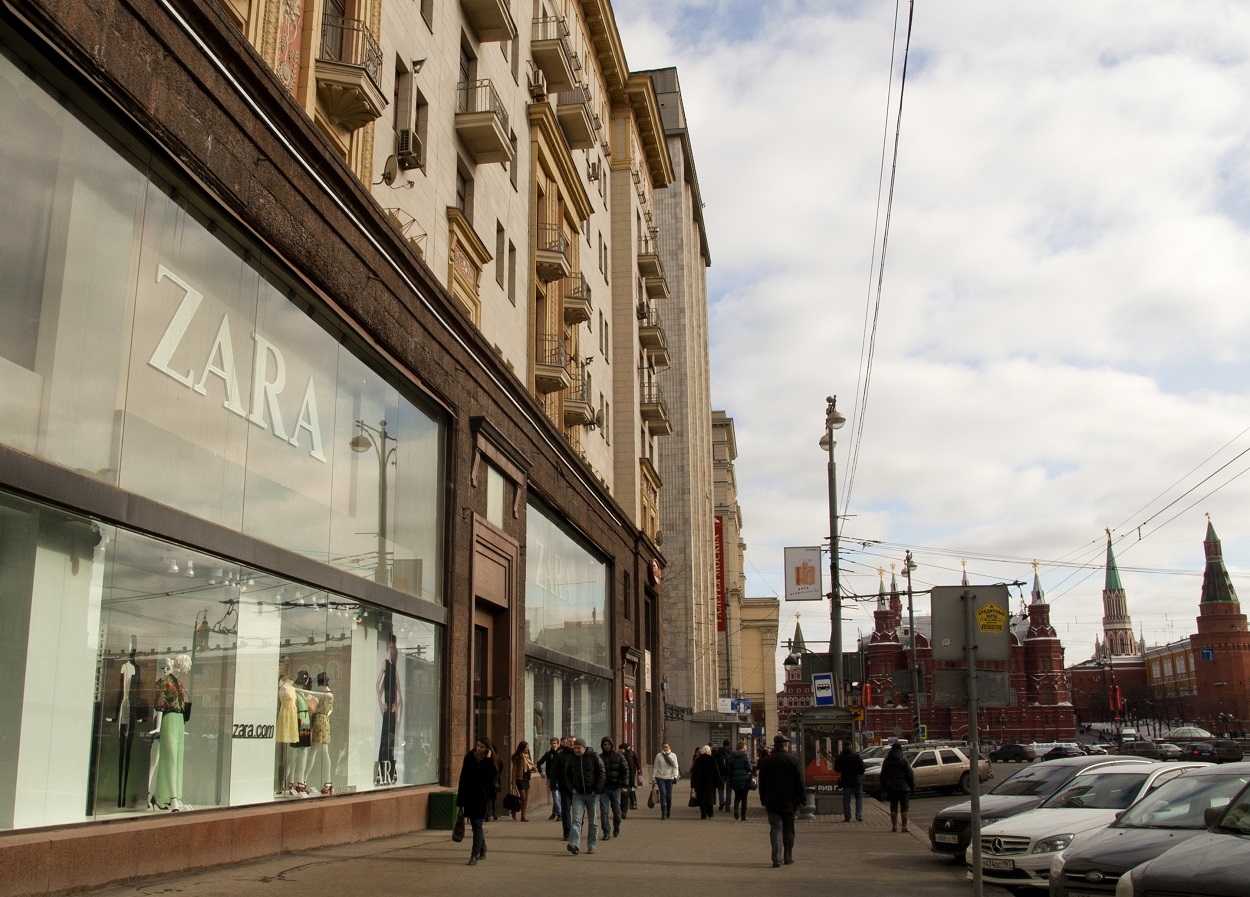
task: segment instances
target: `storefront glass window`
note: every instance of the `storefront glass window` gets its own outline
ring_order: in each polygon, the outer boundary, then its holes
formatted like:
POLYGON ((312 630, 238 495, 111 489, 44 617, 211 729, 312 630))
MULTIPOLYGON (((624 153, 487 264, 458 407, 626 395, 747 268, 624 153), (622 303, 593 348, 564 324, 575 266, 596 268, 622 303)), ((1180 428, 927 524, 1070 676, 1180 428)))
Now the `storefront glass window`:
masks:
POLYGON ((612 735, 609 707, 611 680, 562 669, 530 658, 526 663, 526 732, 523 737, 533 746, 538 745, 545 751, 549 737, 561 737, 566 734, 585 738, 588 745, 597 746, 602 737, 612 735))
POLYGON ((0 202, 8 222, 0 233, 0 442, 203 518, 440 604, 445 454, 442 414, 373 371, 361 353, 308 313, 309 302, 253 248, 233 239, 161 177, 152 163, 116 149, 0 52, 0 116, 23 125, 0 133, 0 202))
POLYGON ((610 668, 612 664, 608 653, 606 564, 560 527, 537 505, 530 503, 527 514, 527 551, 525 600, 527 641, 575 658, 610 668))
POLYGON ((442 657, 442 628, 113 526, 0 492, 0 674, 10 686, 0 691, 0 716, 7 721, 0 739, 0 829, 53 825, 166 809, 232 806, 437 781, 442 657))

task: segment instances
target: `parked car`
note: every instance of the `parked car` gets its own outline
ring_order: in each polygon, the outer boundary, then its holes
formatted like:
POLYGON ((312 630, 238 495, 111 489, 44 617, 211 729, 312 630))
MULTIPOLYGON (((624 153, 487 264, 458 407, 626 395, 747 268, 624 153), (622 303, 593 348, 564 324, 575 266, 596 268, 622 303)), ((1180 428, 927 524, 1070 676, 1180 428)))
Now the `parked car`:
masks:
POLYGON ((1119 753, 1122 755, 1126 755, 1146 757, 1152 759, 1166 759, 1162 754, 1155 742, 1146 740, 1134 740, 1126 742, 1121 745, 1119 753))
POLYGON ((1036 760, 1036 755, 1031 747, 1020 744, 1003 744, 989 753, 989 759, 994 762, 1021 762, 1028 763, 1036 760))
POLYGON ((1237 741, 1230 739, 1216 739, 1212 743, 1218 763, 1239 762, 1244 759, 1243 749, 1237 741))
POLYGON ((1109 750, 1105 745, 1089 743, 1082 746, 1084 751, 1088 755, 1092 755, 1105 756, 1109 754, 1109 750))
POLYGON ((1182 894, 1188 897, 1227 897, 1247 894, 1250 878, 1250 786, 1246 786, 1223 810, 1213 807, 1205 811, 1208 829, 1152 859, 1131 869, 1120 878, 1115 893, 1119 897, 1145 897, 1152 894, 1182 894))
MULTIPOLYGON (((1032 809, 1053 793, 1063 787, 1075 776, 1085 770, 1117 765, 1146 765, 1152 761, 1133 757, 1098 757, 1082 756, 1026 766, 998 784, 980 799, 981 819, 986 823, 1010 817, 1032 809)), ((971 805, 965 802, 941 810, 934 818, 928 829, 931 850, 936 853, 963 858, 970 841, 971 805)))
POLYGON ((1156 743, 1160 753, 1160 759, 1167 760, 1176 760, 1181 759, 1183 753, 1180 747, 1172 743, 1162 742, 1164 743, 1156 743))
POLYGON ((1039 758, 1043 761, 1048 761, 1065 758, 1085 756, 1085 752, 1075 745, 1065 744, 1061 744, 1053 747, 1039 758))
MULTIPOLYGON (((930 747, 913 746, 911 750, 905 750, 905 756, 912 768, 915 780, 916 790, 936 790, 953 793, 957 790, 971 793, 971 762, 965 748, 956 746, 930 747)), ((866 769, 863 779, 864 792, 875 793, 880 789, 880 765, 866 769)), ((983 783, 993 778, 990 761, 982 756, 978 763, 980 779, 983 783)))
MULTIPOLYGON (((1049 888, 1049 869, 1056 855, 1081 843, 1095 832, 1104 829, 1137 800, 1165 782, 1202 766, 1194 763, 1170 764, 1151 762, 1142 766, 1112 766, 1082 772, 1033 810, 985 826, 981 831, 981 866, 983 881, 1013 889, 1029 888, 1044 889, 1049 888)), ((972 847, 966 853, 966 861, 972 865, 972 847)))
POLYGON ((1192 742, 1183 749, 1183 758, 1190 761, 1208 762, 1213 763, 1218 762, 1216 753, 1213 744, 1205 742, 1192 742))
POLYGON ((1050 897, 1110 897, 1115 893, 1118 879, 1131 868, 1152 859, 1198 835, 1209 827, 1205 817, 1207 810, 1224 808, 1250 781, 1250 763, 1215 766, 1203 766, 1165 783, 1138 801, 1105 830, 1094 834, 1086 841, 1059 854, 1052 862, 1050 869, 1050 897))

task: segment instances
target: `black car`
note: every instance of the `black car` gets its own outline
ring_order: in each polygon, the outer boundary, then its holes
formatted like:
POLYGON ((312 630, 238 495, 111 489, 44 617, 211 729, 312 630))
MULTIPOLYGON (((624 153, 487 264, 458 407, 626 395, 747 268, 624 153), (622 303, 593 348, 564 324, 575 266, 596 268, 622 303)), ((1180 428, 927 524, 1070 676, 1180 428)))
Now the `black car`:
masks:
POLYGON ((1244 754, 1241 746, 1237 741, 1230 739, 1218 739, 1213 742, 1213 746, 1216 757, 1216 762, 1220 763, 1241 762, 1244 758, 1244 754))
POLYGON ((1148 895, 1184 895, 1190 897, 1240 897, 1250 891, 1250 786, 1246 786, 1222 811, 1218 807, 1208 808, 1205 813, 1209 828, 1148 861, 1134 867, 1121 877, 1115 893, 1121 897, 1144 897, 1148 895))
POLYGON ((1212 744, 1204 742, 1195 742, 1183 746, 1181 758, 1182 760, 1214 763, 1218 761, 1214 746, 1212 744))
POLYGON ((989 753, 989 759, 993 762, 1031 762, 1037 758, 1032 749, 1021 744, 1003 744, 989 753))
POLYGON ((1042 761, 1052 761, 1057 759, 1087 756, 1080 748, 1073 745, 1057 745, 1038 758, 1042 761))
POLYGON ((1250 762, 1193 770, 1160 786, 1128 809, 1109 827, 1062 854, 1051 864, 1050 897, 1100 897, 1113 895, 1120 877, 1131 868, 1156 857, 1205 831, 1208 825, 1205 816, 1208 809, 1225 807, 1250 780, 1250 762))
MULTIPOLYGON (((1147 764, 1152 762, 1141 757, 1081 756, 1056 760, 1043 764, 1032 764, 1020 769, 980 798, 981 816, 983 824, 1012 816, 1032 809, 1065 785, 1080 772, 1097 767, 1126 764, 1147 764)), ((935 853, 956 857, 961 863, 970 842, 971 806, 968 801, 940 810, 928 829, 931 849, 935 853)))
POLYGON ((1126 742, 1119 748, 1119 755, 1146 757, 1152 759, 1165 759, 1156 743, 1152 741, 1140 740, 1135 740, 1130 742, 1126 742))

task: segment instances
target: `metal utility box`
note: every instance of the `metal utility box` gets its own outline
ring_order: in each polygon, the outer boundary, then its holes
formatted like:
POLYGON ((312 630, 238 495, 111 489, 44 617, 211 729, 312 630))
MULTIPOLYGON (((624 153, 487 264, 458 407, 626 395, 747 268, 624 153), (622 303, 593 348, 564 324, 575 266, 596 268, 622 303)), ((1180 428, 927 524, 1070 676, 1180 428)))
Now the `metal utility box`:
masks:
POLYGON ((428 797, 428 814, 427 827, 432 830, 451 830, 458 815, 458 793, 449 791, 431 793, 428 797))

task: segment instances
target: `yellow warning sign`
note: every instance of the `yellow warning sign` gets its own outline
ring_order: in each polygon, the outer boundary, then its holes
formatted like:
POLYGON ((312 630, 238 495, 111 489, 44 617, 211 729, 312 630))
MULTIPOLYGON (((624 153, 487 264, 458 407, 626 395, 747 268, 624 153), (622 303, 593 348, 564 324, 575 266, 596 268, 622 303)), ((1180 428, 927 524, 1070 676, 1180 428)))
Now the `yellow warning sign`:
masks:
POLYGON ((1007 610, 991 600, 975 612, 978 623, 979 631, 985 633, 999 633, 1003 631, 1008 618, 1007 610))

